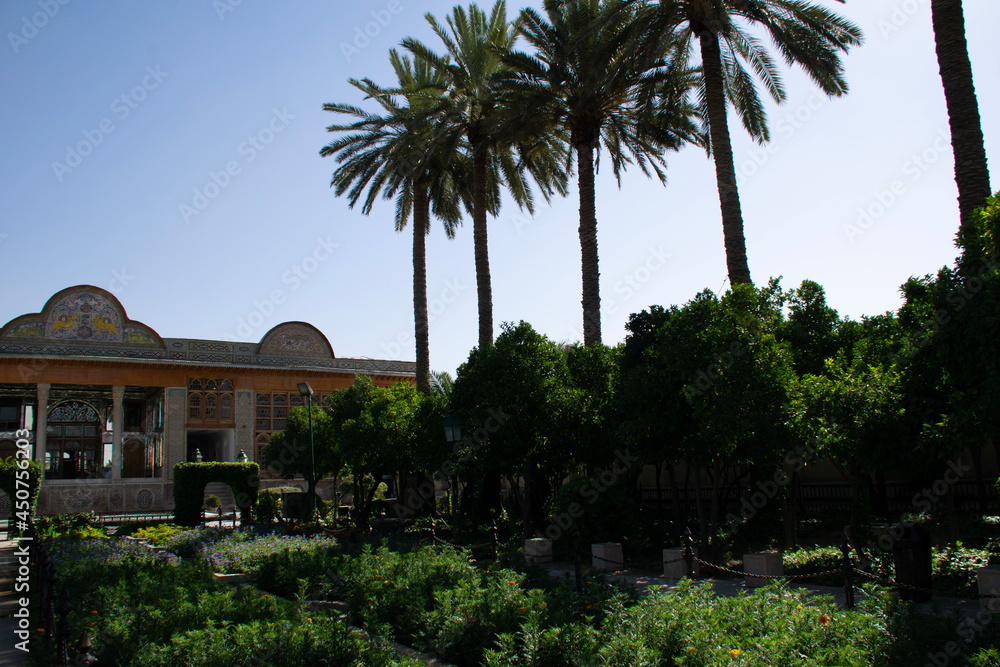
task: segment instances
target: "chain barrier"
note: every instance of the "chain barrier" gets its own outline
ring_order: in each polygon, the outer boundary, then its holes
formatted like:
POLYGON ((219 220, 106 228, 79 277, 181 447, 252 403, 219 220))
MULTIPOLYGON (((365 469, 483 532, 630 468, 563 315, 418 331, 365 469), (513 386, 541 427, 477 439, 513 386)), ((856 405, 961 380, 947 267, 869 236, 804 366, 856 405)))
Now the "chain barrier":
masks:
POLYGON ((988 594, 979 594, 973 595, 936 590, 917 586, 896 581, 889 581, 872 573, 853 567, 854 573, 881 585, 888 587, 893 587, 940 597, 949 597, 958 599, 969 600, 989 599, 1000 598, 1000 595, 988 594))
POLYGON ((493 546, 492 541, 474 545, 460 545, 452 543, 434 536, 431 537, 433 543, 447 546, 459 549, 466 549, 470 550, 493 546))
MULTIPOLYGON (((705 561, 697 557, 693 557, 693 560, 703 566, 738 576, 745 577, 758 578, 770 580, 795 580, 819 578, 819 577, 829 575, 841 573, 839 569, 835 569, 804 575, 770 575, 751 573, 728 568, 705 561)), ((676 560, 683 560, 683 558, 676 560)))

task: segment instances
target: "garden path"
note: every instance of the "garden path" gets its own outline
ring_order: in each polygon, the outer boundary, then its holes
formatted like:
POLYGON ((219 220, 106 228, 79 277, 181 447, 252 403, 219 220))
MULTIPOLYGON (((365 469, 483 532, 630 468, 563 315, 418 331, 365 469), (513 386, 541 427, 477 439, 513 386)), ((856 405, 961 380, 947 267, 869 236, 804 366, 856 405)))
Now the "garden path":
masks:
MULTIPOLYGON (((620 580, 633 585, 639 594, 645 594, 651 586, 675 587, 679 580, 666 578, 654 571, 632 568, 611 572, 598 572, 591 570, 585 564, 584 568, 592 574, 604 574, 608 580, 620 580)), ((918 603, 916 608, 930 612, 937 609, 945 613, 957 613, 964 618, 975 617, 980 611, 980 604, 978 600, 969 600, 935 595, 930 603, 918 603)), ((746 585, 742 579, 720 579, 705 578, 701 580, 710 582, 716 595, 731 597, 751 592, 755 589, 746 585)), ((843 587, 836 587, 790 582, 789 587, 806 589, 812 595, 832 595, 839 606, 845 606, 845 593, 843 587)), ((575 563, 559 562, 543 564, 552 576, 574 578, 575 574, 575 563)), ((864 591, 855 587, 855 601, 864 600, 864 591)))

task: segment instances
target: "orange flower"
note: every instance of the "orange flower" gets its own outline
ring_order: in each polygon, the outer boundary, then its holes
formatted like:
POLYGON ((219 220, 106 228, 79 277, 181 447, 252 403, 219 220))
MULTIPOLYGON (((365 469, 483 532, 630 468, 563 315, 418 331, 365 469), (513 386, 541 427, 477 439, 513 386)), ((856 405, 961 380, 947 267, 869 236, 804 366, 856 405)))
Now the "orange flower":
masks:
POLYGON ((98 613, 98 611, 96 610, 92 610, 91 613, 93 615, 97 615, 98 613))
POLYGON ((730 657, 733 659, 737 658, 741 654, 740 650, 736 649, 732 649, 730 652, 730 657))
POLYGON ((512 580, 510 582, 509 580, 509 585, 516 585, 516 581, 512 580))
POLYGON ((830 619, 826 614, 821 614, 818 619, 820 624, 824 626, 825 626, 829 623, 830 619))
POLYGON ((522 613, 527 611, 527 607, 523 606, 519 608, 519 611, 522 612, 522 613))

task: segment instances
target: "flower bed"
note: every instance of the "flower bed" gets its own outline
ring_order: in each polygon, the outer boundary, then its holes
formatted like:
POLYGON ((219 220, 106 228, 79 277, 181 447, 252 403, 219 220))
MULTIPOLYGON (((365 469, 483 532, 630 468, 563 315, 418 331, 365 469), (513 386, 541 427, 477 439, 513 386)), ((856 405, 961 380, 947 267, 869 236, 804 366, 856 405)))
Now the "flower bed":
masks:
MULTIPOLYGON (((396 662, 380 639, 369 640, 350 629, 343 620, 320 613, 306 613, 303 606, 244 587, 231 587, 214 581, 209 571, 197 563, 183 562, 172 554, 156 555, 142 545, 123 540, 52 543, 49 548, 62 584, 68 587, 75 610, 70 616, 72 644, 86 628, 94 645, 91 653, 106 665, 289 665, 369 665, 420 664, 396 662)), ((53 644, 39 637, 32 645, 31 659, 34 665, 55 665, 53 644)))
MULTIPOLYGON (((285 538, 203 528, 177 538, 181 548, 195 548, 196 559, 184 562, 171 554, 155 555, 140 545, 122 540, 52 543, 51 552, 76 608, 72 637, 89 628, 102 664, 157 665, 179 664, 354 665, 413 664, 393 661, 381 637, 396 640, 461 666, 596 667, 606 665, 669 665, 758 667, 820 665, 879 667, 927 664, 928 656, 951 653, 949 665, 998 666, 990 649, 1000 637, 994 624, 917 612, 887 594, 874 592, 854 611, 843 610, 829 597, 813 597, 800 590, 774 585, 735 598, 717 598, 706 584, 684 582, 674 590, 653 589, 644 599, 591 578, 579 594, 570 582, 498 567, 476 568, 465 550, 424 547, 408 553, 367 547, 357 556, 344 555, 328 538, 285 538), (297 592, 296 602, 212 581, 211 570, 246 572, 287 596, 297 592), (311 588, 327 600, 345 602, 346 620, 307 610, 306 593, 311 588), (348 622, 363 628, 373 640, 351 631, 348 622)), ((40 666, 52 655, 42 651, 34 660, 40 666)))

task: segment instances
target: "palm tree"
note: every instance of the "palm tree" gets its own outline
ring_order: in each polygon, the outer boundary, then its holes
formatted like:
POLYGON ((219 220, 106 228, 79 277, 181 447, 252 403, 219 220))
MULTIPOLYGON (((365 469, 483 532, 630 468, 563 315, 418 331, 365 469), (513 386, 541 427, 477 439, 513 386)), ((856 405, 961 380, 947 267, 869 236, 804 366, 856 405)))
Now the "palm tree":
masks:
POLYGON ((992 193, 980 117, 966 41, 962 0, 932 0, 931 9, 937 56, 949 116, 955 162, 955 176, 959 191, 960 222, 963 227, 977 208, 983 206, 992 193))
POLYGON ((498 78, 506 69, 498 53, 512 49, 517 36, 517 28, 507 20, 506 0, 497 0, 488 16, 473 3, 467 10, 457 5, 442 26, 429 12, 426 19, 445 47, 445 55, 439 55, 418 40, 406 37, 401 44, 419 58, 447 75, 446 92, 439 98, 441 112, 448 114, 454 130, 465 136, 471 153, 473 173, 471 199, 479 317, 479 348, 493 343, 492 292, 488 248, 487 216, 499 213, 501 187, 505 185, 519 206, 534 212, 533 198, 525 177, 526 170, 533 177, 547 202, 554 191, 566 195, 566 172, 561 168, 567 148, 557 133, 535 131, 539 126, 522 107, 514 108, 505 104, 497 88, 498 78))
POLYGON ((441 140, 442 133, 435 131, 435 118, 426 111, 433 101, 426 91, 443 84, 445 75, 426 62, 410 60, 391 49, 390 58, 398 79, 398 89, 383 89, 367 79, 349 82, 382 107, 382 115, 371 113, 353 105, 325 103, 324 110, 357 118, 354 123, 330 125, 326 131, 345 134, 321 149, 320 156, 334 156, 338 163, 331 182, 338 197, 346 193, 351 209, 364 197, 361 212, 368 216, 377 198, 396 199, 395 230, 402 232, 413 213, 413 279, 417 388, 425 394, 431 393, 426 278, 425 236, 430 232, 430 211, 443 221, 447 236, 452 239, 460 217, 459 181, 461 177, 460 163, 453 158, 462 148, 441 140))
POLYGON ((788 65, 797 64, 830 96, 845 94, 848 90, 839 53, 863 42, 860 28, 826 9, 806 0, 660 0, 647 3, 641 13, 640 22, 650 43, 654 44, 667 37, 670 46, 680 45, 678 56, 685 62, 690 58, 695 38, 699 43, 702 73, 698 94, 703 116, 707 120, 717 177, 729 278, 731 284, 751 283, 744 234, 742 216, 727 119, 727 103, 732 104, 749 134, 761 144, 770 139, 765 112, 754 80, 758 80, 777 103, 785 100, 784 86, 774 60, 751 30, 765 32, 788 65))
POLYGON ((665 149, 677 149, 686 142, 702 142, 692 119, 693 110, 686 101, 690 75, 667 62, 649 62, 635 45, 634 13, 629 0, 545 0, 545 18, 531 8, 521 11, 521 32, 537 53, 510 53, 504 58, 516 71, 507 84, 510 94, 532 108, 547 110, 553 122, 567 131, 576 157, 579 180, 579 232, 582 260, 583 343, 589 347, 601 344, 601 329, 597 227, 594 181, 596 152, 602 144, 610 157, 612 169, 619 182, 625 166, 634 162, 648 177, 652 171, 665 183, 665 149))

